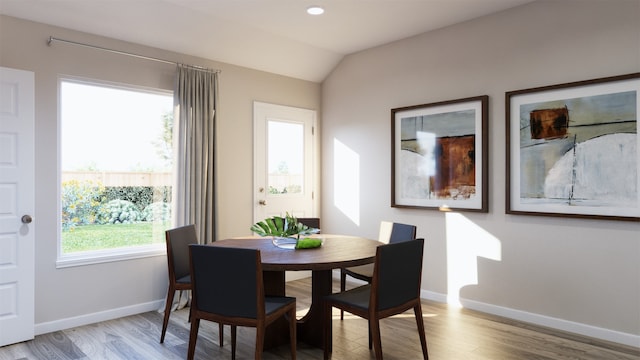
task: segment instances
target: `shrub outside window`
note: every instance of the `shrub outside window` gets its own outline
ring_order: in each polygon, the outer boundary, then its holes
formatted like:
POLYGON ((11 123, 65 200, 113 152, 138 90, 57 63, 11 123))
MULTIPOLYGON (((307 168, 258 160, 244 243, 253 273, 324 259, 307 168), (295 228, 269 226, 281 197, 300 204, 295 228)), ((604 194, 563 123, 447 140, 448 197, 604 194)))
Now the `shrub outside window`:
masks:
POLYGON ((164 231, 171 227, 172 211, 171 197, 173 176, 173 97, 169 92, 71 79, 60 79, 60 162, 61 166, 60 203, 60 227, 58 267, 123 259, 160 253, 164 250, 164 231))

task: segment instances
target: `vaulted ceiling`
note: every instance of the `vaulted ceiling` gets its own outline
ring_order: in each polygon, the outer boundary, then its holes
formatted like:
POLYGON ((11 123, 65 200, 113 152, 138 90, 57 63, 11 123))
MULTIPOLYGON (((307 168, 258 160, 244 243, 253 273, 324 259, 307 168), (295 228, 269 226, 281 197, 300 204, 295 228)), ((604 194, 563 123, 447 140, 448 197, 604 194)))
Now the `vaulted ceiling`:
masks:
POLYGON ((532 0, 0 0, 0 13, 6 15, 182 53, 320 83, 341 60, 345 55, 521 5, 532 0), (305 12, 310 5, 321 5, 325 10, 325 14, 313 16, 305 12))

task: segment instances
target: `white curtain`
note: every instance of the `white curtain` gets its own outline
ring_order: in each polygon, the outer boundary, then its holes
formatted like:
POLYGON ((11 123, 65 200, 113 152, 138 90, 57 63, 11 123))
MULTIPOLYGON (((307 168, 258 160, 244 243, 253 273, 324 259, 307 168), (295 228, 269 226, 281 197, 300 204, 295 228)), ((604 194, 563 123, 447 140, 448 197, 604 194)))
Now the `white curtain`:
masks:
POLYGON ((176 226, 195 224, 199 243, 208 243, 216 240, 216 206, 215 157, 216 109, 218 101, 218 72, 209 70, 196 68, 191 66, 179 64, 177 68, 176 82, 174 96, 175 109, 174 114, 174 122, 176 138, 174 144, 176 159, 174 168, 176 176, 176 186, 173 192, 174 214, 174 222, 176 226))

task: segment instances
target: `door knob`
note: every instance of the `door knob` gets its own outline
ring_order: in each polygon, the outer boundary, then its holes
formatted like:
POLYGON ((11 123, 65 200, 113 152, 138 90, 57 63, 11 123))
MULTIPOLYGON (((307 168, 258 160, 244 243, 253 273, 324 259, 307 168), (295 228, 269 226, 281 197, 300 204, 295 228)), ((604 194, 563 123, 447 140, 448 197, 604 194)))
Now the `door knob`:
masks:
POLYGON ((267 204, 266 200, 261 200, 260 199, 259 204, 265 206, 267 204))
POLYGON ((33 219, 32 218, 30 215, 23 215, 21 219, 22 223, 27 224, 31 223, 33 219))

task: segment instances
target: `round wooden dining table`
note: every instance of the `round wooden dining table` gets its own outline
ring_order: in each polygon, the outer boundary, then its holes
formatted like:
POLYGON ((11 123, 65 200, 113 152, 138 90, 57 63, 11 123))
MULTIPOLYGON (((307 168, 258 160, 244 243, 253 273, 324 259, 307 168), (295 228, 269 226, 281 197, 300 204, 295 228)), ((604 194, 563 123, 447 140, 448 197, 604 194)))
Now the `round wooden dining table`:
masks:
MULTIPOLYGON (((342 268, 362 265, 374 262, 377 247, 382 244, 378 241, 354 236, 317 234, 311 237, 324 240, 321 247, 310 249, 286 249, 275 246, 270 238, 250 237, 219 240, 210 244, 214 246, 256 249, 260 250, 265 290, 265 295, 280 296, 285 295, 285 271, 293 271, 310 270, 312 274, 311 305, 306 315, 298 320, 297 331, 297 339, 310 345, 323 348, 323 314, 322 301, 323 297, 332 293, 332 270, 342 268)), ((288 342, 288 324, 283 318, 283 321, 274 323, 267 328, 265 340, 265 349, 288 342)))

